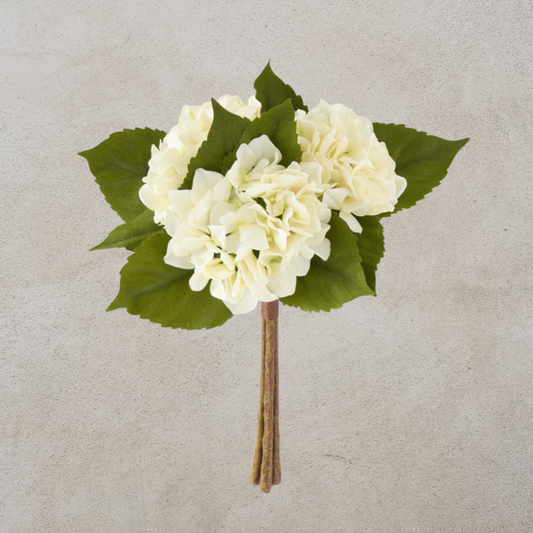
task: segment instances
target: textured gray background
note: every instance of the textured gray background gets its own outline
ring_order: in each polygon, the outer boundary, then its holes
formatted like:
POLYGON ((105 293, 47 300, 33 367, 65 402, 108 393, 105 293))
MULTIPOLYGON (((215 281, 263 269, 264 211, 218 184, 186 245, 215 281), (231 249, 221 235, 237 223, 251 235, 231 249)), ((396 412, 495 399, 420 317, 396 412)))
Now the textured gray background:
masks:
POLYGON ((1 250, 0 529, 1 533, 348 532, 368 533, 533 532, 532 259, 532 5, 527 1, 271 1, 156 1, 1 1, 1 250), (115 294, 126 251, 87 252, 120 221, 106 204, 78 151, 92 147, 122 127, 172 127, 183 103, 198 104, 227 92, 249 97, 253 81, 270 57, 275 70, 314 106, 320 98, 343 103, 374 120, 401 123, 450 139, 471 137, 442 186, 418 206, 386 220, 387 251, 378 273, 378 298, 361 298, 330 314, 309 315, 286 307, 281 311, 281 427, 283 483, 266 496, 247 482, 253 451, 258 390, 260 319, 258 309, 210 332, 167 330, 119 311, 103 312, 115 294))

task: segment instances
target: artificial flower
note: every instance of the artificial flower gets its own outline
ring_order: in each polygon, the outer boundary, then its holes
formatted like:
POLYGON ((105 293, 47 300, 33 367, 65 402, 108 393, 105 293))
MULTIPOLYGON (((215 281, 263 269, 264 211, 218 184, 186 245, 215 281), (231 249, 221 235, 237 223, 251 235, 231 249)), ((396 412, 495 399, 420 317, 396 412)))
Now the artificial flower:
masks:
MULTIPOLYGON (((196 155, 201 144, 206 140, 213 121, 213 102, 209 101, 200 106, 183 106, 178 123, 170 131, 160 143, 159 147, 153 145, 149 162, 149 171, 147 176, 142 179, 144 183, 139 192, 140 199, 146 206, 154 212, 154 219, 156 223, 164 223, 166 211, 169 205, 169 193, 178 189, 185 179, 190 160, 196 155)), ((239 96, 224 95, 217 100, 223 107, 232 113, 253 120, 260 115, 261 103, 253 96, 244 103, 239 96)))
POLYGON ((338 210, 340 215, 354 232, 362 232, 361 226, 355 217, 380 214, 393 211, 399 197, 405 189, 407 183, 405 179, 395 173, 395 161, 390 157, 385 143, 379 142, 373 131, 372 123, 368 118, 356 115, 353 110, 341 104, 330 105, 322 99, 318 106, 307 113, 301 109, 296 112, 297 126, 300 145, 303 151, 302 161, 319 163, 322 168, 323 182, 333 186, 324 192, 323 201, 330 209, 338 210))
POLYGON ((171 238, 165 258, 165 263, 184 269, 195 269, 190 279, 190 288, 196 291, 202 290, 210 282, 210 291, 213 296, 222 300, 235 315, 253 310, 259 301, 266 302, 294 294, 297 277, 307 275, 314 254, 326 260, 330 253, 330 243, 326 236, 332 211, 319 199, 327 187, 322 184, 322 170, 319 164, 311 162, 292 163, 287 167, 280 166, 281 154, 268 136, 264 135, 238 147, 235 162, 226 175, 201 169, 196 170, 191 190, 170 191, 169 197, 170 204, 164 225, 171 238))

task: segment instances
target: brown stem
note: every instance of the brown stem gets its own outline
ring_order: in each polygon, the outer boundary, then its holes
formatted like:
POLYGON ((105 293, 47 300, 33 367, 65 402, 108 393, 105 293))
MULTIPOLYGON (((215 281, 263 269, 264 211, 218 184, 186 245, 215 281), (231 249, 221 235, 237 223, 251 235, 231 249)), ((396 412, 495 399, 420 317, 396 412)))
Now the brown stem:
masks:
POLYGON ((264 405, 264 378, 265 356, 265 343, 262 341, 265 337, 265 331, 266 325, 264 320, 262 320, 262 335, 261 358, 260 383, 260 398, 257 419, 257 433, 251 473, 249 483, 256 485, 259 483, 261 471, 262 451, 263 429, 264 419, 263 415, 264 405))
POLYGON ((274 343, 275 321, 271 320, 266 320, 265 372, 264 395, 264 417, 263 440, 263 454, 261 468, 261 472, 260 487, 263 492, 269 492, 272 485, 274 441, 274 409, 275 367, 275 348, 274 343))
POLYGON ((276 322, 275 364, 274 403, 274 446, 273 469, 273 479, 272 484, 275 485, 281 483, 281 475, 280 452, 279 446, 280 442, 279 425, 279 373, 278 352, 279 354, 278 345, 278 323, 276 322))
POLYGON ((279 302, 262 302, 262 347, 260 393, 260 399, 258 417, 257 433, 250 483, 260 485, 262 492, 269 492, 272 485, 280 483, 281 479, 281 474, 279 448, 279 399, 278 324, 279 302))

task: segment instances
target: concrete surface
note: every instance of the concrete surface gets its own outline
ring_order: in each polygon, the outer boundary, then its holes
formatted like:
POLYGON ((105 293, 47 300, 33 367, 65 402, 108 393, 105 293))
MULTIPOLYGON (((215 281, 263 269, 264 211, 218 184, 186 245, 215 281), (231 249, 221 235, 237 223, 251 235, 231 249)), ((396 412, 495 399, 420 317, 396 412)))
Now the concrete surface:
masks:
POLYGON ((30 1, 2 0, 0 126, 2 133, 1 254, 0 533, 247 533, 252 532, 327 533, 533 532, 532 195, 533 4, 525 1, 282 1, 30 1), (310 315, 288 308, 281 309, 281 394, 282 484, 266 496, 247 482, 254 447, 259 369, 259 311, 235 318, 218 330, 194 332, 164 329, 120 311, 103 312, 115 294, 127 251, 87 251, 120 222, 106 204, 78 151, 89 148, 123 127, 172 127, 183 104, 198 104, 227 92, 249 97, 253 81, 270 57, 274 69, 313 105, 321 98, 346 104, 374 120, 401 123, 450 139, 471 137, 442 186, 420 205, 386 221, 387 252, 378 274, 379 298, 362 298, 331 314, 310 315))

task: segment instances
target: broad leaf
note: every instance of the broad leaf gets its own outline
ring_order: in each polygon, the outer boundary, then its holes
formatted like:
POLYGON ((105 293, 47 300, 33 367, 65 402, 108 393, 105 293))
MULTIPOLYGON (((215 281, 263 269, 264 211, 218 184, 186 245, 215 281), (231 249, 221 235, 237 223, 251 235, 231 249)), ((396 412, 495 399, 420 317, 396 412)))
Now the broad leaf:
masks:
POLYGON ((195 171, 200 168, 210 171, 220 172, 224 158, 235 149, 245 129, 251 123, 248 119, 234 114, 228 111, 212 98, 213 112, 213 122, 207 138, 200 147, 197 154, 189 163, 187 175, 180 189, 191 189, 195 171))
POLYGON ((222 173, 225 174, 236 160, 236 154, 238 147, 242 144, 246 144, 255 138, 259 137, 266 134, 273 143, 280 151, 282 155, 281 165, 288 167, 292 161, 300 162, 302 154, 301 148, 298 142, 298 138, 294 112, 294 108, 288 99, 284 103, 271 109, 250 123, 249 123, 235 148, 224 160, 222 167, 222 173))
POLYGON ((253 84, 256 91, 256 97, 261 103, 263 113, 283 103, 288 99, 291 101, 294 109, 301 109, 307 112, 308 108, 304 105, 302 97, 296 94, 294 90, 288 85, 283 82, 272 70, 269 62, 265 68, 253 84))
POLYGON ((126 129, 121 132, 114 133, 107 139, 94 148, 78 153, 88 161, 90 169, 109 204, 124 221, 132 220, 143 212, 146 208, 139 199, 138 192, 143 183, 142 178, 148 174, 148 162, 151 156, 151 145, 157 145, 166 136, 165 132, 158 130, 136 128, 135 130, 126 129))
MULTIPOLYGON (((400 197, 393 213, 412 206, 420 200, 442 181, 446 175, 449 166, 460 149, 468 142, 468 138, 455 141, 450 141, 408 128, 403 125, 374 123, 374 131, 379 141, 385 142, 389 153, 396 163, 396 173, 407 179, 407 188, 400 197)), ((390 216, 392 213, 387 213, 381 216, 390 216)))
POLYGON ((158 234, 151 237, 142 243, 128 259, 128 263, 122 268, 119 294, 106 310, 110 311, 122 307, 126 308, 129 313, 162 325, 164 327, 191 329, 213 328, 226 322, 232 315, 222 301, 212 297, 209 291, 209 286, 199 292, 192 291, 189 286, 189 280, 194 270, 185 270, 166 265, 163 260, 170 237, 165 234, 158 234))
POLYGON ((361 259, 361 265, 365 274, 367 285, 376 293, 376 272, 378 264, 383 256, 385 250, 383 228, 378 216, 365 216, 356 218, 363 228, 362 234, 357 234, 357 243, 361 259))
POLYGON ((334 308, 338 308, 357 297, 365 295, 373 295, 374 291, 368 286, 365 277, 365 273, 361 264, 361 257, 358 251, 358 239, 343 220, 334 212, 330 223, 331 227, 326 236, 331 242, 331 254, 326 262, 316 256, 312 259, 310 271, 306 276, 298 278, 296 293, 280 300, 286 305, 298 307, 305 311, 329 311, 334 308))
POLYGON ((154 212, 146 208, 142 213, 135 218, 115 228, 102 243, 92 248, 91 251, 96 250, 123 247, 132 251, 142 242, 154 234, 161 233, 165 231, 163 227, 158 225, 154 222, 154 212))

